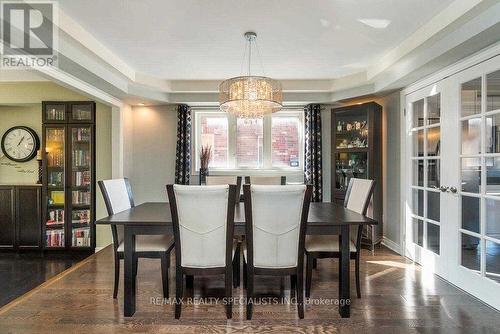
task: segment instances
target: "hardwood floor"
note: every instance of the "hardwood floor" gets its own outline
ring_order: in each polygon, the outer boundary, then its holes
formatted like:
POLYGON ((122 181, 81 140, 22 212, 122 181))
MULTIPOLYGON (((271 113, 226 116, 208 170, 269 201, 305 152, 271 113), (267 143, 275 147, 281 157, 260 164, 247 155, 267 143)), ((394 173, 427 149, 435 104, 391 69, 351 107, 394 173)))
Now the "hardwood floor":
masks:
POLYGON ((39 253, 30 252, 24 253, 13 253, 9 252, 0 254, 0 307, 31 290, 54 276, 62 272, 84 259, 88 255, 76 255, 70 256, 50 254, 42 255, 39 253))
MULTIPOLYGON (((374 257, 368 252, 362 252, 361 275, 362 299, 352 298, 351 319, 340 319, 336 306, 316 304, 337 298, 337 261, 330 259, 318 260, 318 269, 314 270, 311 296, 313 304, 306 305, 305 319, 298 320, 296 309, 293 305, 273 304, 274 300, 265 298, 289 298, 289 282, 284 282, 278 278, 257 277, 255 287, 256 292, 262 301, 269 300, 269 305, 254 305, 253 321, 245 321, 245 308, 242 304, 233 306, 233 320, 226 320, 224 306, 211 304, 183 305, 181 320, 174 320, 174 306, 162 304, 162 293, 160 261, 145 259, 139 260, 137 312, 132 318, 123 318, 122 284, 117 301, 112 299, 113 276, 112 250, 108 247, 0 309, 0 333, 218 333, 249 332, 282 333, 291 332, 314 333, 500 333, 500 313, 454 287, 438 277, 423 272, 420 267, 384 248, 377 249, 374 257)), ((221 276, 196 278, 193 290, 186 291, 186 297, 221 297, 224 292, 224 281, 221 276)), ((174 271, 170 270, 170 293, 172 298, 175 290, 174 271)), ((238 288, 234 292, 235 297, 244 297, 244 291, 238 288)), ((352 296, 355 296, 355 286, 351 284, 352 296)))

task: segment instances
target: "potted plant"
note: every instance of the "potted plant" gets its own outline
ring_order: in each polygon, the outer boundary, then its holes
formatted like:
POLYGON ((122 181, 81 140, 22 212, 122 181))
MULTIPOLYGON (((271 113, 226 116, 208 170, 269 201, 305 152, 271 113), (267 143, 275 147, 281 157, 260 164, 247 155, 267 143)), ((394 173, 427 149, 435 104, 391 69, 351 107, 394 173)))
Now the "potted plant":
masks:
POLYGON ((200 184, 205 184, 206 182, 206 177, 209 173, 208 168, 209 163, 211 159, 211 154, 212 154, 211 150, 211 146, 205 145, 207 146, 202 146, 200 152, 200 165, 199 176, 200 184))

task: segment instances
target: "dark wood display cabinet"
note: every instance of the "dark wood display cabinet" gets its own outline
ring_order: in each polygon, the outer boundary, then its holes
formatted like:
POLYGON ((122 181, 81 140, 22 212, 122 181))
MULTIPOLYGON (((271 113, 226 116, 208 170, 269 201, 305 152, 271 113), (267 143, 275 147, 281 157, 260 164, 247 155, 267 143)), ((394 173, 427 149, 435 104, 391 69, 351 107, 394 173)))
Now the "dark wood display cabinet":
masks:
POLYGON ((0 250, 40 250, 42 245, 41 240, 41 185, 0 185, 0 250))
POLYGON ((68 250, 93 252, 95 248, 95 175, 95 102, 43 102, 42 154, 43 164, 43 192, 42 196, 43 210, 42 228, 43 232, 43 245, 45 250, 68 250))
POLYGON ((382 125, 381 121, 382 107, 374 102, 332 109, 332 137, 331 162, 332 170, 331 185, 333 201, 343 203, 348 184, 351 178, 374 179, 376 184, 372 201, 367 213, 379 222, 376 232, 371 226, 363 234, 363 241, 373 249, 374 245, 380 241, 382 222, 382 145, 381 141, 382 135, 382 125))

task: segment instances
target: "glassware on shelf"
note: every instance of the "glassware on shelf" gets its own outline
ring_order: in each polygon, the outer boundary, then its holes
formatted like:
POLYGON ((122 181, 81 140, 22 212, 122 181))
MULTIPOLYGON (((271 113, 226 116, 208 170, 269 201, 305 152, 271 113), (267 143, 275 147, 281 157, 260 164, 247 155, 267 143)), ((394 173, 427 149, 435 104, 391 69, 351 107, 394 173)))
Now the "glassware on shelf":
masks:
POLYGON ((335 130, 336 142, 335 144, 337 149, 368 148, 368 121, 366 113, 352 112, 338 112, 336 115, 336 126, 335 130))
POLYGON ((337 190, 346 190, 348 186, 350 179, 354 177, 357 178, 367 178, 367 152, 357 152, 355 153, 336 153, 336 164, 335 168, 336 178, 336 184, 335 186, 337 190))

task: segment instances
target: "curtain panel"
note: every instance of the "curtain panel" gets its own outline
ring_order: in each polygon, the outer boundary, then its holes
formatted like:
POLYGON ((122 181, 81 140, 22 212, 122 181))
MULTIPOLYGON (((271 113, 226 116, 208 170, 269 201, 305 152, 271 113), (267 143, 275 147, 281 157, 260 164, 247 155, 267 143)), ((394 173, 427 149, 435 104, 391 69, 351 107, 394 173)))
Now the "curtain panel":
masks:
POLYGON ((192 126, 191 113, 191 109, 188 105, 182 104, 177 107, 177 136, 176 155, 175 178, 175 184, 182 184, 186 185, 190 183, 191 161, 191 132, 192 126))
POLYGON ((322 189, 322 141, 321 118, 321 106, 318 104, 311 104, 304 107, 305 117, 305 136, 304 165, 305 183, 313 185, 312 202, 321 202, 323 198, 322 189))

